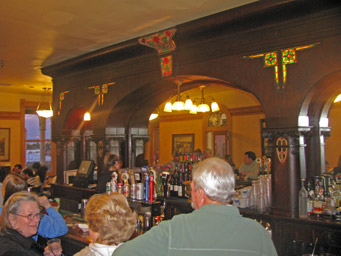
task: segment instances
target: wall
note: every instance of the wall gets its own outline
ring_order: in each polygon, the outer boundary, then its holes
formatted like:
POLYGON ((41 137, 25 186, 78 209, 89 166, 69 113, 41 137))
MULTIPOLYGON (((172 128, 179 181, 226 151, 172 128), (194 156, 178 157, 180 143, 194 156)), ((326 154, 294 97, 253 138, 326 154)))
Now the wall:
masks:
POLYGON ((237 116, 232 117, 232 135, 233 147, 232 145, 233 159, 237 168, 243 163, 244 155, 245 151, 254 151, 257 157, 261 157, 261 138, 260 119, 264 118, 264 115, 260 114, 255 115, 237 116))
POLYGON ((24 99, 26 101, 35 102, 39 102, 41 95, 25 94, 8 93, 0 92, 0 99, 1 97, 0 106, 0 128, 10 128, 10 160, 5 162, 0 162, 0 165, 13 166, 18 163, 22 164, 24 167, 25 163, 24 160, 21 158, 20 153, 23 149, 23 143, 20 141, 23 134, 26 130, 21 128, 20 100, 24 99))
POLYGON ((175 118, 174 121, 164 121, 160 120, 160 125, 159 123, 160 131, 160 142, 159 149, 160 147, 159 159, 160 163, 166 163, 172 159, 172 134, 194 134, 194 149, 200 148, 203 149, 203 123, 202 119, 194 119, 180 120, 175 118))
POLYGON ((341 102, 337 102, 339 103, 334 103, 329 113, 329 125, 331 128, 331 136, 325 140, 325 153, 326 159, 329 163, 329 167, 331 168, 337 166, 338 162, 339 156, 341 156, 341 150, 340 146, 341 138, 341 102))

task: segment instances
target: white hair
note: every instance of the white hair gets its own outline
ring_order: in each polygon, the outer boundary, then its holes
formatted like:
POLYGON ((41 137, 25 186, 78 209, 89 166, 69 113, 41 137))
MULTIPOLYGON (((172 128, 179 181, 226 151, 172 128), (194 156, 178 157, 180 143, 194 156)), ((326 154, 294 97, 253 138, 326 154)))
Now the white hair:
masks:
POLYGON ((235 179, 233 170, 231 166, 225 161, 221 159, 216 157, 206 159, 193 166, 193 179, 196 191, 199 187, 203 189, 207 197, 212 200, 223 203, 229 203, 232 199, 234 195, 235 191, 235 179))

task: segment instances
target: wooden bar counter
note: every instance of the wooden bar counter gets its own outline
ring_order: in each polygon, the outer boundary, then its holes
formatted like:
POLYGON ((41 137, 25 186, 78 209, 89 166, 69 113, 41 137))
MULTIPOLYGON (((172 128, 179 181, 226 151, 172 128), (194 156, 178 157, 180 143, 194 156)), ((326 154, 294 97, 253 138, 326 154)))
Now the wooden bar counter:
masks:
MULTIPOLYGON (((307 218, 296 218, 280 216, 271 214, 268 212, 262 213, 258 213, 254 210, 244 208, 246 209, 239 209, 242 216, 257 220, 259 222, 264 226, 271 229, 272 237, 274 243, 279 256, 294 256, 296 255, 301 256, 305 253, 311 253, 313 248, 314 243, 318 237, 318 242, 316 248, 316 252, 319 256, 322 253, 332 253, 336 255, 341 255, 341 221, 339 221, 312 216, 307 218)), ((166 201, 165 219, 171 219, 175 214, 188 213, 193 211, 189 202, 185 199, 170 199, 166 201)))

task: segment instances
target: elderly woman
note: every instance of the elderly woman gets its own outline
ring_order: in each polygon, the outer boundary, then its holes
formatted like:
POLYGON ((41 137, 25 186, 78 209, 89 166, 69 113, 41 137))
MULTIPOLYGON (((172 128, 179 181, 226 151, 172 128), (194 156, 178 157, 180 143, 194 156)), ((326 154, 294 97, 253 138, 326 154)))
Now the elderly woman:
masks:
MULTIPOLYGON (((44 238, 53 238, 61 236, 67 233, 68 229, 66 224, 63 218, 50 204, 46 196, 42 196, 38 198, 40 206, 45 208, 47 214, 44 214, 41 219, 37 234, 35 234, 33 238, 37 241, 39 235, 44 238)), ((8 174, 3 183, 3 187, 2 191, 4 199, 4 204, 10 196, 14 193, 20 191, 27 190, 27 185, 25 180, 21 177, 17 175, 13 174, 8 174)), ((3 208, 0 205, 0 214, 3 208)))
POLYGON ((5 203, 0 219, 0 255, 19 255, 23 256, 42 255, 43 252, 32 238, 37 232, 40 220, 43 215, 39 206, 38 198, 32 193, 26 191, 22 191, 13 194, 5 203))
POLYGON ((124 242, 128 240, 132 235, 136 227, 137 215, 136 213, 132 211, 126 199, 122 194, 116 193, 110 194, 96 194, 91 197, 86 207, 85 215, 85 219, 88 223, 90 236, 93 242, 89 244, 90 245, 79 252, 74 256, 92 256, 94 255, 111 256, 114 250, 124 242))

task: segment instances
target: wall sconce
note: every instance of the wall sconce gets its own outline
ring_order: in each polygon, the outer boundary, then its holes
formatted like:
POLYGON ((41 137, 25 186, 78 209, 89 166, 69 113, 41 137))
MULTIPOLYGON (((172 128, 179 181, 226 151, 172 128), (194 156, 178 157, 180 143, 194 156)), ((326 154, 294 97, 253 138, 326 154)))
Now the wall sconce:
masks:
POLYGON ((86 112, 84 115, 83 120, 86 121, 91 121, 91 116, 89 112, 86 112))
POLYGON ((158 109, 150 115, 149 120, 150 121, 156 119, 159 115, 159 110, 158 109))
POLYGON ((37 115, 41 117, 48 118, 53 116, 53 112, 51 104, 51 101, 48 96, 48 91, 52 89, 50 88, 43 88, 43 93, 41 97, 40 101, 36 110, 37 115), (42 105, 46 97, 49 103, 49 108, 47 109, 43 109, 45 108, 41 107, 41 103, 42 105))

